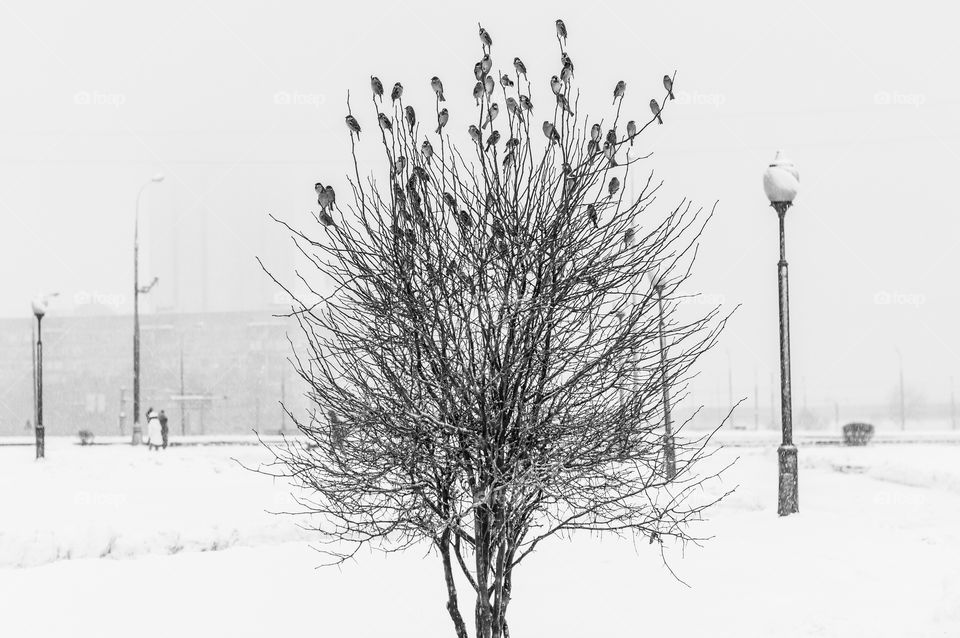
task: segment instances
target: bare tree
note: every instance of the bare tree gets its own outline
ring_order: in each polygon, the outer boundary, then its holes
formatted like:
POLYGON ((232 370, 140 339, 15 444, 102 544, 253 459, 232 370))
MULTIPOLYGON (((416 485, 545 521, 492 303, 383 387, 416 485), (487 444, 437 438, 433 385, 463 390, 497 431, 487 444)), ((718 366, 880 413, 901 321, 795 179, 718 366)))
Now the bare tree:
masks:
MULTIPOLYGON (((638 196, 628 200, 619 185, 646 156, 630 156, 636 138, 664 116, 658 102, 650 101, 649 119, 624 125, 620 116, 626 85, 614 89, 615 114, 608 124, 578 116, 573 63, 566 50, 566 28, 558 21, 561 68, 551 83, 555 104, 537 106, 546 119, 537 125, 524 63, 517 59, 508 73, 492 67, 492 38, 481 28, 482 59, 475 68, 477 110, 464 122, 445 111, 442 81, 434 77, 435 105, 426 127, 396 87, 389 98, 373 77, 373 109, 380 132, 365 122, 362 135, 379 134, 390 169, 380 180, 362 177, 354 139, 362 130, 347 98, 347 122, 353 150, 352 205, 342 206, 330 186, 319 185, 318 233, 284 224, 320 277, 301 277, 312 292, 324 281, 334 292, 299 297, 294 312, 309 345, 295 352, 297 370, 309 386, 312 413, 292 416, 304 436, 274 449, 280 470, 306 491, 298 500, 312 519, 334 563, 346 560, 365 545, 396 552, 426 541, 439 555, 448 594, 446 605, 458 638, 469 634, 458 600, 458 584, 468 583, 474 599, 473 624, 477 638, 509 636, 507 617, 516 570, 546 538, 580 531, 642 536, 662 545, 665 539, 693 540, 689 527, 709 504, 693 467, 704 455, 704 440, 664 438, 663 382, 680 399, 697 358, 714 344, 724 320, 715 309, 683 322, 674 313, 681 286, 688 276, 706 216, 685 201, 655 218, 650 210, 660 186, 648 175, 638 196), (661 361, 658 303, 647 278, 655 271, 666 300, 667 356, 661 361), (448 120, 469 128, 469 145, 457 145, 444 127, 448 120), (665 446, 677 446, 676 476, 663 472, 665 446)), ((666 76, 663 105, 671 99, 673 76, 666 76)))

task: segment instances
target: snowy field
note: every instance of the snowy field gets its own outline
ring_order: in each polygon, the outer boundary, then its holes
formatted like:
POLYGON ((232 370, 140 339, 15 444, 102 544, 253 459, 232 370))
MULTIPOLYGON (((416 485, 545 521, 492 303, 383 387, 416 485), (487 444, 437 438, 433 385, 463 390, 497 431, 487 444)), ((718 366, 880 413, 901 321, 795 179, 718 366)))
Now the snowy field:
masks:
MULTIPOLYGON (((0 635, 5 636, 386 636, 451 636, 439 562, 425 550, 400 556, 365 555, 341 568, 315 568, 322 560, 292 518, 265 513, 291 506, 285 485, 241 468, 266 459, 265 451, 251 446, 181 447, 158 453, 122 446, 81 447, 57 439, 48 445, 48 459, 36 464, 31 447, 0 447, 0 635)), ((776 456, 774 447, 721 449, 715 461, 739 460, 715 491, 739 487, 698 531, 715 537, 703 546, 670 551, 671 566, 689 587, 672 578, 654 547, 625 540, 582 538, 548 544, 518 572, 511 621, 512 636, 727 636, 744 638, 780 636, 905 637, 960 636, 960 445, 883 445, 859 449, 828 446, 801 447, 800 514, 782 520, 776 516, 776 456)))

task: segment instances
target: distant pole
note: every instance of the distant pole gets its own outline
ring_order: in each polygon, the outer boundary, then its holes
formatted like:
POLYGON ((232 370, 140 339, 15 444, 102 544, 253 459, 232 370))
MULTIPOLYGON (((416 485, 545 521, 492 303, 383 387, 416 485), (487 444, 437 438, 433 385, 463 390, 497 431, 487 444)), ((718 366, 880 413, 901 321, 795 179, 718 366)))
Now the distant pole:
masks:
POLYGON ((37 357, 36 340, 37 342, 36 330, 31 321, 31 338, 32 372, 33 388, 32 386, 33 406, 33 419, 34 428, 37 421, 37 365, 37 357))
POLYGON ((760 419, 759 414, 760 409, 759 406, 759 387, 758 374, 755 367, 754 376, 754 429, 758 431, 760 426, 759 423, 760 419))
POLYGON ((900 420, 901 430, 905 431, 905 394, 904 379, 903 360, 901 351, 897 347, 896 351, 898 359, 899 377, 899 388, 900 420))
POLYGON ((37 370, 37 381, 36 386, 37 406, 35 436, 36 436, 36 459, 43 459, 45 456, 45 435, 43 421, 43 402, 42 391, 43 387, 42 374, 43 353, 42 346, 41 322, 43 317, 43 313, 36 314, 37 322, 37 335, 36 348, 37 370))
POLYGON ((285 431, 286 418, 285 395, 285 367, 281 366, 280 386, 281 400, 281 434, 285 431))
POLYGON ((670 396, 668 378, 667 348, 666 344, 663 293, 664 286, 659 281, 654 284, 654 289, 657 296, 659 315, 659 337, 661 368, 661 380, 664 409, 664 471, 666 480, 673 480, 676 475, 676 465, 674 441, 672 431, 670 396))
POLYGON ((180 358, 179 362, 180 384, 180 410, 181 436, 185 436, 186 430, 185 408, 185 404, 184 361, 183 338, 181 334, 180 347, 180 358))
POLYGON ((165 177, 161 174, 157 174, 141 186, 137 194, 135 210, 134 245, 134 289, 133 293, 134 303, 133 367, 133 412, 132 445, 139 445, 142 441, 142 430, 140 424, 140 331, 139 308, 139 295, 150 291, 157 281, 156 277, 148 286, 141 287, 139 283, 139 246, 138 239, 139 217, 139 209, 141 197, 146 187, 153 183, 161 183, 165 177))
MULTIPOLYGON (((727 349, 728 375, 728 410, 732 408, 734 404, 733 391, 733 380, 732 361, 730 351, 727 349)), ((735 425, 735 418, 734 411, 730 411, 731 428, 735 425)))
POLYGON ((956 429, 957 425, 956 420, 955 399, 954 390, 954 384, 953 377, 950 377, 950 409, 951 425, 951 429, 956 429))

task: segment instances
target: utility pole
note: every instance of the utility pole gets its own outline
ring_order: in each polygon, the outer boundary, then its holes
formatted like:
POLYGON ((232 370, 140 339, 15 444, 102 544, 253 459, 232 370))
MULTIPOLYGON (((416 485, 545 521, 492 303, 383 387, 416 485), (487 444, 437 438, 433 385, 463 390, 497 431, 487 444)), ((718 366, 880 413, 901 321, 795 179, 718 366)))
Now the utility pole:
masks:
POLYGON ((184 364, 184 357, 183 338, 181 334, 180 347, 179 369, 180 379, 180 412, 181 436, 185 436, 186 430, 185 405, 184 364))
POLYGON ((903 362, 902 353, 898 347, 896 351, 898 359, 899 369, 899 388, 900 410, 900 420, 901 430, 905 431, 905 394, 904 379, 903 362))

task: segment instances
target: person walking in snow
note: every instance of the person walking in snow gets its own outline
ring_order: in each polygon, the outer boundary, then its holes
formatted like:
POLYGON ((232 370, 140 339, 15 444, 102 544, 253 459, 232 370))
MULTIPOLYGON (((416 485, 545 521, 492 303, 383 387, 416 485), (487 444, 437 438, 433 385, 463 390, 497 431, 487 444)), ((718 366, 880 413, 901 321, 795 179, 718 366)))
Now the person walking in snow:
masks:
POLYGON ((161 427, 162 445, 163 448, 166 449, 168 445, 168 436, 169 432, 168 427, 168 418, 165 414, 165 411, 161 409, 158 419, 161 427))
POLYGON ((163 438, 161 425, 157 414, 152 407, 147 410, 146 416, 148 425, 148 437, 147 441, 148 449, 153 450, 159 449, 162 446, 163 438))

